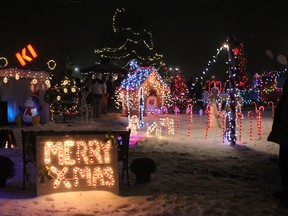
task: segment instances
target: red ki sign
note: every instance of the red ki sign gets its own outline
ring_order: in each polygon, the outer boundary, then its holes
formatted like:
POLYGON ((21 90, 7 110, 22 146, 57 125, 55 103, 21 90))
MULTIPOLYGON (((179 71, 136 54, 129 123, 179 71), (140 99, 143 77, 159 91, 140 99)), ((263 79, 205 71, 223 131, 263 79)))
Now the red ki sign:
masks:
POLYGON ((26 52, 26 47, 23 48, 21 54, 19 53, 21 52, 17 52, 16 55, 15 53, 16 57, 22 66, 25 66, 27 64, 26 61, 29 62, 30 62, 37 57, 37 53, 36 52, 30 43, 28 46, 27 44, 27 47, 31 55, 27 55, 26 52))

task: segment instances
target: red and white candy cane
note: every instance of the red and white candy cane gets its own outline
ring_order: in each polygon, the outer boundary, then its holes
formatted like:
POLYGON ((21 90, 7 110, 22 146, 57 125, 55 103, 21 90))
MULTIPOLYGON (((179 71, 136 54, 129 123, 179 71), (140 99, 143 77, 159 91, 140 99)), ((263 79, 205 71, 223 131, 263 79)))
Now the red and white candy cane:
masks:
POLYGON ((205 113, 206 113, 208 114, 206 128, 206 132, 205 137, 207 140, 208 136, 208 130, 212 128, 212 111, 211 106, 209 103, 206 108, 205 113))
POLYGON ((257 113, 258 107, 257 108, 257 104, 254 100, 251 104, 252 106, 254 103, 255 109, 256 114, 257 113))
POLYGON ((257 110, 257 126, 258 136, 260 137, 262 133, 262 113, 264 110, 264 106, 260 106, 257 110))
POLYGON ((187 114, 190 114, 189 119, 188 128, 188 132, 187 136, 190 136, 191 128, 193 117, 193 105, 192 104, 188 104, 186 111, 187 114))
POLYGON ((180 119, 180 110, 176 105, 174 108, 174 112, 176 116, 177 114, 177 126, 176 133, 179 133, 180 119))
POLYGON ((250 129, 249 132, 250 130, 249 134, 250 140, 252 140, 253 130, 253 116, 252 111, 248 111, 248 116, 250 120, 250 124, 249 129, 250 129))
POLYGON ((273 101, 269 101, 268 104, 269 106, 271 103, 272 109, 272 119, 274 119, 274 105, 273 101))
POLYGON ((239 120, 239 142, 243 141, 242 140, 242 113, 240 110, 238 113, 237 111, 237 115, 239 120))
POLYGON ((224 111, 222 114, 222 140, 223 144, 225 140, 225 136, 226 124, 226 114, 224 111))

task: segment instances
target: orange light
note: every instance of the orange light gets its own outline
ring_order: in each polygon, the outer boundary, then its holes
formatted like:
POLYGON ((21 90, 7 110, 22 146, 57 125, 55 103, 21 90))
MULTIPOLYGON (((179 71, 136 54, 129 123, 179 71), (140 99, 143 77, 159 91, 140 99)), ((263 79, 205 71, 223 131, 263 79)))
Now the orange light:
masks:
POLYGON ((29 62, 30 62, 35 58, 37 57, 37 54, 31 44, 27 45, 27 47, 29 51, 32 56, 32 57, 26 54, 26 47, 23 48, 21 54, 18 52, 14 55, 16 55, 16 57, 22 66, 25 66, 26 64, 25 60, 29 62))
POLYGON ((24 65, 25 67, 26 63, 22 57, 19 52, 15 54, 18 60, 23 67, 24 65))
POLYGON ((27 47, 30 52, 35 59, 37 56, 37 54, 33 48, 31 44, 30 43, 27 47))

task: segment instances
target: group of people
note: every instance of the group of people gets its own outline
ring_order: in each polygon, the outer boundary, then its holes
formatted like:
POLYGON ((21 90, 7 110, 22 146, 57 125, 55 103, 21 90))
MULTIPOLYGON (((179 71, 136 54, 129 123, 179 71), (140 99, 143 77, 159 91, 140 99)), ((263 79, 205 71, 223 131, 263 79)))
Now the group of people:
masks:
POLYGON ((112 94, 113 94, 112 83, 112 77, 110 76, 104 76, 100 73, 97 73, 96 75, 91 81, 89 88, 89 92, 91 93, 92 97, 93 116, 93 117, 97 118, 101 117, 101 114, 106 114, 107 112, 108 105, 112 94))

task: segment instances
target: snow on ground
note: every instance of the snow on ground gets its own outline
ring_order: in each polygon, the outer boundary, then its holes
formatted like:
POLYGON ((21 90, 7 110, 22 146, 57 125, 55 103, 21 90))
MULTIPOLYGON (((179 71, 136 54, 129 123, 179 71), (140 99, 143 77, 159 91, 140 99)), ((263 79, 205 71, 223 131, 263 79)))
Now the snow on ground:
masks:
MULTIPOLYGON (((151 182, 143 184, 136 184, 134 174, 130 172, 131 187, 127 188, 124 183, 120 180, 120 196, 104 191, 69 192, 35 197, 35 190, 27 184, 28 190, 22 191, 22 169, 21 128, 12 127, 18 144, 14 149, 1 149, 1 154, 10 155, 16 163, 18 172, 16 176, 8 180, 7 188, 0 188, 0 215, 22 216, 33 215, 68 215, 82 216, 103 215, 128 215, 141 216, 152 215, 167 216, 171 215, 208 216, 261 216, 265 215, 274 216, 288 215, 288 209, 282 206, 272 196, 273 191, 280 188, 280 181, 277 162, 278 145, 265 141, 272 125, 271 111, 263 112, 262 135, 258 137, 255 113, 253 110, 253 139, 249 140, 249 119, 244 109, 242 141, 235 146, 222 142, 222 128, 214 128, 209 131, 207 140, 205 139, 207 115, 199 116, 197 112, 193 113, 193 123, 191 129, 191 135, 187 137, 189 116, 181 113, 179 134, 167 135, 163 129, 161 138, 153 134, 145 136, 146 128, 160 117, 144 117, 145 127, 139 131, 143 139, 130 148, 130 161, 143 156, 152 158, 157 163, 157 170, 152 176, 151 182)), ((35 127, 36 130, 70 130, 103 129, 125 130, 127 123, 127 118, 115 113, 111 113, 87 124, 84 122, 71 120, 67 123, 51 123, 35 127)), ((175 119, 175 132, 177 128, 175 115, 169 113, 169 117, 175 119)))

